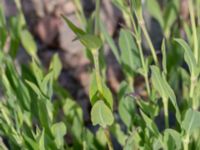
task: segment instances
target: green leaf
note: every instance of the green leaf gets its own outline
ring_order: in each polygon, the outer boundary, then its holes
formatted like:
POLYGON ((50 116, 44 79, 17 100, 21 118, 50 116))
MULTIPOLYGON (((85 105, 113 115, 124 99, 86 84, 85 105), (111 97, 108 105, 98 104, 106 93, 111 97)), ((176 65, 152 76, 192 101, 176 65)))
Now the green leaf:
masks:
POLYGON ((103 44, 100 38, 94 35, 86 34, 87 35, 80 36, 79 39, 82 44, 87 48, 91 50, 98 50, 102 45, 103 44))
POLYGON ((45 99, 39 99, 38 102, 38 112, 41 125, 45 128, 45 131, 49 132, 49 128, 53 120, 53 106, 51 102, 45 99))
POLYGON ((165 18, 164 21, 164 30, 165 34, 167 33, 169 36, 169 33, 166 32, 169 32, 170 32, 172 26, 176 20, 177 19, 177 15, 178 15, 180 11, 179 10, 179 4, 180 4, 179 0, 172 0, 174 1, 170 1, 165 4, 168 6, 166 6, 164 11, 163 18, 165 18))
POLYGON ((61 62, 58 54, 55 54, 52 59, 51 61, 50 68, 51 69, 53 70, 54 75, 54 79, 57 80, 61 72, 62 68, 62 63, 61 62))
POLYGON ((76 142, 81 143, 82 143, 83 138, 82 140, 83 129, 84 127, 83 128, 83 123, 81 121, 78 117, 75 117, 73 120, 72 126, 70 130, 73 135, 76 139, 76 142))
POLYGON ((156 66, 151 66, 152 74, 151 78, 152 82, 153 85, 156 90, 158 91, 162 98, 170 98, 171 102, 176 110, 176 117, 178 122, 180 123, 181 118, 179 109, 176 101, 176 97, 173 90, 172 89, 165 78, 163 74, 162 76, 161 74, 158 67, 156 66))
POLYGON ((6 25, 6 20, 4 11, 2 3, 0 5, 0 27, 2 27, 6 25))
POLYGON ((165 39, 163 39, 162 44, 162 49, 161 47, 162 53, 162 57, 163 57, 162 61, 162 65, 164 73, 167 74, 167 59, 166 50, 165 39))
POLYGON ((94 72, 91 76, 91 80, 89 90, 89 96, 91 104, 94 105, 95 103, 98 99, 98 94, 97 96, 98 92, 98 89, 95 76, 95 74, 94 72))
POLYGON ((111 36, 109 34, 105 27, 105 26, 101 21, 100 23, 101 30, 103 34, 103 35, 105 38, 105 39, 110 47, 112 51, 115 56, 116 60, 117 58, 118 63, 121 63, 120 56, 119 57, 119 52, 118 48, 117 48, 115 43, 111 36))
POLYGON ((96 149, 97 145, 95 142, 96 138, 95 139, 94 135, 89 129, 85 128, 83 133, 83 137, 84 141, 82 142, 83 144, 83 148, 84 146, 83 150, 92 149, 96 150, 97 148, 96 149))
POLYGON ((53 124, 51 128, 52 134, 53 134, 55 138, 55 142, 57 146, 58 149, 61 149, 64 145, 64 135, 66 134, 67 130, 67 129, 64 123, 62 122, 57 123, 53 124))
POLYGON ((120 117, 127 127, 130 128, 132 127, 134 118, 135 117, 134 113, 135 115, 135 105, 132 97, 128 96, 124 96, 128 93, 132 92, 130 87, 129 86, 126 82, 122 82, 120 86, 120 88, 118 94, 119 94, 118 96, 120 101, 119 102, 118 109, 120 117))
POLYGON ((148 0, 146 1, 147 7, 147 9, 151 16, 152 15, 156 20, 157 18, 157 20, 160 24, 163 30, 164 26, 164 20, 162 14, 162 12, 160 8, 159 4, 157 0, 148 0))
POLYGON ((143 143, 142 137, 140 137, 140 135, 138 131, 137 130, 133 130, 133 131, 126 141, 126 143, 124 147, 124 150, 131 150, 144 149, 141 145, 142 141, 143 143))
POLYGON ((107 140, 105 135, 104 130, 103 128, 99 128, 97 132, 96 131, 96 135, 95 135, 98 141, 101 145, 105 147, 107 143, 107 140))
POLYGON ((141 100, 136 100, 137 103, 144 113, 148 114, 149 116, 153 118, 154 117, 158 115, 159 111, 159 106, 156 105, 152 103, 141 100))
POLYGON ((25 135, 24 136, 24 140, 27 144, 27 148, 28 147, 34 150, 38 150, 39 148, 39 147, 38 143, 29 137, 25 135))
POLYGON ((144 113, 140 110, 140 112, 145 122, 148 129, 158 138, 160 135, 159 131, 156 125, 152 119, 151 119, 144 113))
POLYGON ((114 123, 112 127, 111 125, 111 131, 112 135, 114 135, 118 142, 123 146, 126 144, 126 141, 128 137, 122 130, 123 129, 121 129, 119 124, 115 123, 115 125, 114 123))
POLYGON ((175 41, 181 45, 183 47, 184 51, 184 57, 187 64, 189 68, 191 74, 195 74, 195 70, 197 66, 197 63, 196 63, 194 55, 190 47, 189 46, 184 40, 180 39, 175 39, 175 41))
POLYGON ((131 0, 132 4, 132 8, 133 6, 132 10, 134 10, 136 14, 136 15, 140 21, 142 18, 142 1, 140 0, 131 0))
POLYGON ((98 99, 103 97, 105 101, 104 101, 108 107, 109 106, 112 110, 113 108, 113 99, 112 94, 109 88, 101 81, 100 81, 102 85, 103 88, 101 94, 102 94, 101 96, 99 92, 98 94, 98 92, 97 84, 94 72, 91 77, 92 78, 90 83, 89 94, 91 104, 93 105, 97 102, 96 101, 100 100, 98 99))
POLYGON ((34 59, 33 58, 33 62, 32 60, 30 67, 31 65, 31 69, 33 73, 35 78, 36 78, 37 83, 35 84, 41 85, 41 81, 42 81, 44 76, 43 73, 42 66, 38 65, 34 59))
POLYGON ((40 90, 37 86, 38 85, 34 85, 36 84, 31 82, 27 80, 25 82, 29 85, 34 92, 39 96, 43 95, 42 94, 40 90))
POLYGON ((45 96, 46 96, 50 99, 52 97, 53 93, 53 80, 54 72, 51 70, 44 78, 42 81, 40 86, 42 86, 40 88, 45 96))
POLYGON ((180 150, 182 146, 181 144, 182 144, 181 138, 181 134, 176 131, 177 130, 170 129, 166 129, 164 132, 164 140, 166 147, 166 149, 173 149, 180 150))
POLYGON ((105 103, 111 108, 112 111, 113 107, 113 99, 112 94, 110 90, 107 86, 106 84, 102 83, 103 88, 103 92, 102 90, 103 94, 102 92, 104 99, 105 99, 105 103))
POLYGON ((33 37, 32 37, 31 33, 27 30, 22 30, 21 33, 21 41, 23 46, 29 55, 35 58, 36 58, 37 54, 37 47, 33 37))
POLYGON ((82 124, 83 122, 83 113, 81 107, 74 101, 68 98, 65 102, 64 107, 63 105, 63 110, 66 117, 68 121, 68 122, 72 123, 75 118, 78 118, 79 122, 79 124, 82 124))
POLYGON ((43 130, 39 139, 39 149, 41 150, 45 150, 45 131, 43 130))
POLYGON ((30 110, 30 104, 31 100, 28 90, 25 85, 20 78, 15 68, 12 63, 12 61, 8 61, 6 65, 7 65, 6 68, 6 73, 5 71, 8 80, 14 92, 17 97, 19 104, 20 102, 21 107, 22 107, 27 110, 30 110), (22 91, 24 92, 21 92, 22 91))
POLYGON ((134 40, 130 32, 123 29, 120 31, 119 44, 121 51, 121 58, 122 64, 123 64, 126 71, 127 73, 128 71, 131 76, 140 66, 140 61, 139 52, 137 48, 134 40))
POLYGON ((62 17, 65 21, 71 30, 79 37, 85 35, 85 32, 81 29, 76 26, 66 17, 62 15, 62 17))
POLYGON ((122 120, 126 125, 126 126, 130 128, 131 127, 133 123, 135 110, 135 106, 133 101, 132 98, 128 97, 121 99, 119 103, 119 107, 118 108, 120 116, 122 120))
POLYGON ((196 129, 200 128, 200 112, 196 111, 197 110, 188 109, 185 115, 184 119, 182 123, 182 127, 186 132, 188 135, 191 135, 196 129))
POLYGON ((101 100, 100 100, 96 102, 92 108, 91 112, 91 116, 92 124, 95 125, 99 125, 103 127, 103 128, 107 128, 105 127, 112 125, 114 121, 114 118, 112 113, 108 106, 101 100))

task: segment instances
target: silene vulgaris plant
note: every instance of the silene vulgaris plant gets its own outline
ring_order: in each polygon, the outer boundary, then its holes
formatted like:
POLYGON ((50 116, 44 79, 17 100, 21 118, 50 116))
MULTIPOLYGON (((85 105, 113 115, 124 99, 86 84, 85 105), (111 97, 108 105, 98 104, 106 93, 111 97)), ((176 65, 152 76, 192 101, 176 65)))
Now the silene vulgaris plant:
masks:
POLYGON ((91 108, 90 112, 92 127, 86 127, 83 117, 83 111, 77 102, 72 98, 68 92, 59 85, 58 80, 59 75, 62 69, 62 64, 57 53, 52 58, 48 69, 44 68, 37 55, 37 46, 32 36, 28 30, 24 16, 21 8, 20 1, 15 0, 19 14, 8 21, 5 17, 2 6, 0 9, 0 96, 0 148, 4 150, 11 149, 15 150, 22 149, 41 150, 72 149, 97 150, 101 149, 148 150, 179 150, 200 149, 200 114, 199 110, 200 102, 200 82, 199 78, 200 70, 200 44, 199 40, 200 30, 200 0, 187 0, 189 17, 187 21, 178 17, 181 9, 180 0, 172 0, 164 1, 162 6, 155 0, 131 0, 127 1, 121 0, 112 0, 112 4, 121 12, 124 22, 119 32, 119 37, 114 39, 109 35, 104 23, 101 19, 100 14, 101 0, 95 0, 96 9, 90 17, 86 18, 79 0, 74 1, 77 8, 76 13, 84 29, 79 28, 69 20, 66 16, 62 15, 62 19, 75 34, 75 40, 79 40, 85 48, 84 52, 93 65, 91 72, 91 78, 89 91, 88 95, 90 100, 91 108), (104 52, 105 45, 108 45, 114 56, 121 68, 124 78, 119 87, 118 91, 114 96, 107 84, 107 79, 106 74, 107 66, 105 61, 104 52), (160 29, 163 35, 159 46, 159 50, 156 49, 144 16, 145 11, 160 25, 160 29), (32 60, 26 65, 16 65, 16 55, 20 46, 24 48, 32 60), (144 86, 142 90, 145 91, 145 96, 140 96, 138 88, 134 86, 139 77, 144 79, 144 86), (8 47, 6 42, 9 37, 11 41, 8 47), (146 43, 148 51, 144 49, 144 43, 146 43), (151 53, 146 55, 147 51, 151 53))

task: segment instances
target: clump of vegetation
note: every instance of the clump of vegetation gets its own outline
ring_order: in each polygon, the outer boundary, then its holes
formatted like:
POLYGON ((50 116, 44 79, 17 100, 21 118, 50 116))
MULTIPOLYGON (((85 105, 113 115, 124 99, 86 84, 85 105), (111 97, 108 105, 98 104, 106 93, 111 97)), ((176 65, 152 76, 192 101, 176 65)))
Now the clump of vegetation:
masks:
POLYGON ((2 6, 0 10, 0 82, 2 93, 0 103, 0 130, 1 140, 0 145, 1 149, 31 149, 35 150, 58 149, 106 149, 113 150, 116 143, 126 150, 139 149, 178 149, 200 149, 200 134, 199 130, 200 124, 200 112, 198 111, 200 104, 200 82, 199 78, 200 70, 200 44, 199 40, 200 30, 200 0, 188 1, 189 14, 190 18, 189 21, 181 20, 181 24, 186 35, 185 40, 183 38, 180 31, 180 24, 177 20, 180 10, 180 0, 168 0, 162 10, 156 0, 148 0, 142 5, 140 0, 131 0, 128 2, 121 0, 112 0, 113 4, 120 10, 124 18, 125 23, 124 27, 120 29, 119 39, 116 43, 113 38, 109 36, 107 31, 103 23, 100 18, 100 0, 96 0, 96 9, 90 19, 86 19, 80 5, 80 1, 75 1, 78 7, 77 16, 82 21, 85 31, 73 24, 67 17, 61 16, 71 30, 75 33, 76 37, 85 47, 85 51, 88 57, 94 65, 91 75, 91 82, 89 92, 90 102, 92 106, 91 111, 91 121, 93 126, 97 127, 96 133, 84 126, 83 113, 81 108, 59 84, 57 80, 62 69, 62 65, 57 54, 53 56, 48 70, 44 69, 37 55, 37 46, 27 28, 25 19, 21 10, 20 1, 16 1, 19 14, 11 19, 7 23, 2 6), (124 80, 121 84, 118 92, 116 101, 114 101, 111 91, 106 84, 106 64, 104 60, 103 50, 106 43, 109 45, 125 76, 124 80), (157 20, 161 27, 164 36, 161 48, 162 59, 159 58, 147 30, 143 16, 143 7, 157 20), (16 67, 14 61, 20 44, 23 46, 27 53, 31 56, 32 60, 29 64, 16 67), (135 95, 136 88, 133 85, 137 76, 143 76, 145 83, 146 99, 135 95), (145 57, 142 43, 142 34, 147 42, 151 55, 145 57), (159 126, 156 120, 158 118, 162 120, 162 116, 165 123, 164 127, 159 126), (10 46, 5 48, 6 43, 8 36, 10 39, 10 46), (114 103, 117 104, 117 111, 112 110, 114 103))

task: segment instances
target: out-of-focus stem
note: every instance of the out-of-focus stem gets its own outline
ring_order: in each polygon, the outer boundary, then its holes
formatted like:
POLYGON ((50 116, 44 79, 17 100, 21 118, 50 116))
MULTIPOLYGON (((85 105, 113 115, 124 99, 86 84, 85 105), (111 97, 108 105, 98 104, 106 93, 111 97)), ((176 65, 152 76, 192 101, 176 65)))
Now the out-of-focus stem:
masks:
POLYGON ((103 89, 101 79, 100 72, 99 61, 99 57, 98 59, 99 55, 99 51, 97 50, 92 50, 93 57, 94 61, 95 71, 96 80, 98 89, 102 94, 103 89))
POLYGON ((140 57, 142 65, 142 67, 145 72, 144 75, 145 73, 144 78, 145 78, 145 82, 147 90, 148 95, 150 95, 150 88, 148 76, 148 71, 146 67, 145 66, 144 56, 141 45, 141 39, 140 41, 138 38, 137 43, 139 50, 140 57))
POLYGON ((184 150, 188 150, 189 140, 189 134, 188 136, 187 134, 183 140, 183 146, 184 150))
POLYGON ((197 32, 195 20, 194 9, 193 5, 193 1, 191 0, 188 1, 189 5, 189 9, 191 21, 192 27, 193 36, 194 44, 194 54, 197 64, 198 62, 198 55, 199 57, 198 50, 198 43, 197 32))
POLYGON ((169 124, 168 111, 168 98, 163 98, 164 114, 165 120, 165 127, 168 128, 169 128, 169 124))
POLYGON ((190 83, 191 81, 190 86, 190 91, 189 96, 192 100, 192 105, 193 109, 195 109, 196 111, 197 107, 195 102, 194 93, 194 92, 196 84, 197 81, 195 80, 197 80, 195 76, 192 74, 191 76, 190 83))
POLYGON ((100 0, 96 0, 96 4, 95 17, 95 35, 98 35, 99 33, 100 25, 99 20, 100 22, 100 0))
POLYGON ((107 139, 108 146, 109 150, 113 150, 113 146, 112 142, 108 128, 105 128, 104 131, 105 135, 107 139))

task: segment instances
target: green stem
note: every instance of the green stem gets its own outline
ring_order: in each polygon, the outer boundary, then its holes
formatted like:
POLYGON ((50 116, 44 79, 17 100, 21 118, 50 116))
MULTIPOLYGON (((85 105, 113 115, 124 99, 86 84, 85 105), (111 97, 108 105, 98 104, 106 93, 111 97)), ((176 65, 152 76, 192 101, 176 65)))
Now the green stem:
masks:
POLYGON ((148 73, 145 73, 145 77, 143 78, 145 78, 145 82, 147 90, 147 93, 150 97, 150 86, 148 77, 148 73))
POLYGON ((165 120, 165 127, 168 128, 169 128, 169 124, 168 113, 168 98, 163 98, 164 114, 165 120))
POLYGON ((134 18, 132 14, 132 10, 133 6, 132 8, 133 4, 131 0, 130 3, 130 10, 129 10, 131 15, 130 16, 131 21, 133 26, 134 31, 136 34, 136 36, 135 36, 137 44, 139 49, 139 53, 142 65, 143 71, 144 69, 144 75, 146 87, 148 95, 150 95, 150 86, 148 76, 148 70, 145 65, 145 61, 143 51, 142 52, 141 39, 140 32, 138 32, 138 30, 136 26, 136 24, 134 18))
POLYGON ((144 23, 144 22, 143 18, 142 20, 139 20, 139 23, 143 32, 149 46, 154 60, 155 64, 159 66, 159 64, 155 49, 153 45, 149 35, 147 31, 146 27, 144 23))
POLYGON ((142 65, 142 67, 144 71, 145 76, 144 74, 145 82, 146 86, 148 95, 150 95, 150 86, 148 76, 148 72, 145 66, 144 56, 141 45, 141 40, 137 39, 137 44, 139 48, 139 52, 142 65))
POLYGON ((198 26, 200 26, 200 1, 197 1, 197 8, 196 6, 197 11, 197 15, 198 19, 197 17, 198 21, 198 26))
POLYGON ((100 25, 99 21, 100 23, 100 15, 99 17, 100 13, 100 0, 96 0, 96 4, 95 17, 95 35, 98 35, 99 33, 100 25))
POLYGON ((194 9, 193 5, 193 1, 191 0, 188 1, 189 5, 189 9, 191 21, 192 27, 193 36, 194 44, 194 53, 196 62, 198 63, 198 43, 197 32, 195 20, 194 9))
POLYGON ((187 134, 183 140, 183 146, 184 150, 188 150, 189 140, 189 134, 188 136, 187 134))
POLYGON ((109 150, 113 150, 113 146, 110 135, 108 128, 105 128, 104 131, 107 141, 109 149, 109 150))
POLYGON ((189 93, 191 99, 192 97, 193 99, 194 91, 194 82, 191 76, 190 90, 190 95, 189 93))
POLYGON ((92 50, 93 58, 94 59, 95 73, 97 85, 97 87, 100 93, 104 92, 103 91, 103 89, 101 79, 100 71, 99 62, 99 57, 98 59, 99 55, 99 51, 97 50, 92 50))
POLYGON ((196 106, 194 95, 195 85, 196 87, 195 83, 196 85, 196 77, 195 79, 194 75, 191 75, 190 83, 191 81, 190 86, 190 91, 189 96, 192 100, 192 105, 193 109, 197 110, 195 109, 197 109, 196 106))
POLYGON ((129 76, 128 77, 128 82, 132 92, 133 90, 134 92, 134 87, 133 86, 134 82, 133 77, 129 76))

